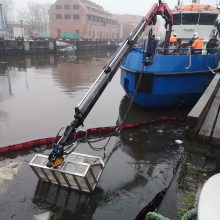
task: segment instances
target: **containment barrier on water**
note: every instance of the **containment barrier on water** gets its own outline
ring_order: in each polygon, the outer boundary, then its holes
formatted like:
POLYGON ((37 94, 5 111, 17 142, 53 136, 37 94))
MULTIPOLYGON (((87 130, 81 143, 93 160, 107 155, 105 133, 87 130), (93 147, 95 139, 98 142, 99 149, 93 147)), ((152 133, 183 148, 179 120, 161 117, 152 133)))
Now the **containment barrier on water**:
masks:
POLYGON ((72 153, 65 157, 65 161, 63 162, 61 166, 57 167, 56 169, 47 167, 46 165, 48 161, 48 156, 40 154, 35 155, 29 164, 38 178, 42 180, 47 182, 52 183, 81 191, 90 193, 93 192, 101 175, 104 168, 104 163, 100 157, 92 156, 84 154, 72 153))
MULTIPOLYGON (((77 138, 81 138, 86 136, 88 137, 94 135, 107 135, 107 134, 111 135, 115 135, 117 133, 113 133, 118 129, 123 130, 132 129, 140 127, 157 123, 161 123, 171 121, 184 120, 183 118, 175 117, 161 117, 159 118, 154 120, 146 121, 148 122, 133 123, 129 123, 118 126, 102 127, 95 128, 91 128, 85 131, 81 131, 81 130, 78 131, 73 135, 77 138)), ((37 146, 50 144, 59 139, 61 137, 56 137, 42 138, 40 139, 34 140, 22 143, 11 145, 5 147, 1 147, 0 149, 0 153, 5 153, 29 148, 33 147, 37 147, 37 146)))

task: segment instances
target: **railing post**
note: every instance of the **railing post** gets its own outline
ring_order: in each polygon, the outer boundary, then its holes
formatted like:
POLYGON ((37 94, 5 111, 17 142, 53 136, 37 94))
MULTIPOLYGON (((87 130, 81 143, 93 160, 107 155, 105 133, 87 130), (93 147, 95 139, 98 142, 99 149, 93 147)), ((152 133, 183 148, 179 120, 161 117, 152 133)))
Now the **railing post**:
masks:
POLYGON ((191 48, 189 48, 189 65, 184 68, 189 69, 191 67, 192 61, 191 48))

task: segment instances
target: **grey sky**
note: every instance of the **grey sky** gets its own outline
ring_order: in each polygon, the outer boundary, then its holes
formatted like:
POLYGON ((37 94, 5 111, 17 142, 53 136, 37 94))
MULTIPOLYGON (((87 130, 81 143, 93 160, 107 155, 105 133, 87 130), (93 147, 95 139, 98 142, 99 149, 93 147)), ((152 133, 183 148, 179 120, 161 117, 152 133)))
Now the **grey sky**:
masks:
MULTIPOLYGON (((151 7, 153 3, 158 2, 158 0, 91 0, 94 2, 103 6, 105 10, 106 10, 112 13, 121 14, 132 14, 145 15, 151 7)), ((32 0, 13 0, 14 4, 14 10, 26 7, 28 1, 32 1, 32 0)), ((172 8, 176 5, 178 1, 176 0, 166 0, 165 2, 172 8)), ((210 4, 215 5, 217 1, 215 0, 199 0, 203 3, 206 3, 210 4)), ((55 0, 34 0, 33 1, 44 2, 55 2, 55 0)), ((192 2, 189 0, 185 0, 185 2, 192 2)))

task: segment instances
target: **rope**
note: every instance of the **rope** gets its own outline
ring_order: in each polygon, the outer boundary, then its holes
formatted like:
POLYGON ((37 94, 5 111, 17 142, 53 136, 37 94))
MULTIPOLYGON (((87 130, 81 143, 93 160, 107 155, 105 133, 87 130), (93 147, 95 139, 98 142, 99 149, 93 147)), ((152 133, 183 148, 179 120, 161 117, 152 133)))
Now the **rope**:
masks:
POLYGON ((163 216, 157 213, 153 212, 149 212, 146 216, 145 220, 171 220, 167 218, 166 218, 163 216))
POLYGON ((138 81, 136 85, 134 93, 128 106, 127 111, 126 111, 122 120, 118 127, 115 131, 116 134, 118 131, 118 135, 120 134, 122 130, 122 126, 124 123, 127 117, 127 115, 129 112, 133 103, 135 97, 137 93, 138 89, 140 85, 141 80, 143 76, 144 66, 145 66, 144 63, 144 61, 142 67, 142 68, 140 73, 138 81))
MULTIPOLYGON (((116 135, 115 134, 119 135, 121 132, 123 128, 122 126, 124 123, 130 110, 137 92, 140 85, 141 80, 143 75, 144 67, 144 61, 143 63, 140 75, 139 76, 138 81, 136 85, 134 93, 131 99, 126 112, 121 122, 112 134, 109 134, 105 137, 98 139, 97 139, 93 141, 88 141, 87 139, 87 142, 92 150, 96 151, 100 151, 104 149, 105 150, 112 136, 116 135), (105 139, 108 138, 108 140, 106 144, 103 147, 97 148, 91 145, 93 144, 90 143, 99 142, 103 140, 105 139)), ((110 152, 109 157, 112 155, 110 152)), ((107 161, 109 160, 108 158, 107 161)), ((114 150, 114 147, 113 148, 114 150)))
MULTIPOLYGON (((145 220, 171 220, 155 212, 148 212, 146 216, 145 220)), ((197 209, 193 208, 195 209, 190 210, 183 215, 181 219, 182 220, 193 220, 191 219, 197 216, 197 211, 198 213, 197 209)))
POLYGON ((198 210, 194 208, 195 209, 190 210, 183 215, 181 219, 182 220, 191 220, 192 218, 197 216, 198 210))
POLYGON ((104 146, 99 148, 92 146, 91 142, 87 140, 87 142, 92 150, 97 151, 105 150, 105 149, 109 142, 111 138, 112 137, 109 137, 105 145, 104 146))

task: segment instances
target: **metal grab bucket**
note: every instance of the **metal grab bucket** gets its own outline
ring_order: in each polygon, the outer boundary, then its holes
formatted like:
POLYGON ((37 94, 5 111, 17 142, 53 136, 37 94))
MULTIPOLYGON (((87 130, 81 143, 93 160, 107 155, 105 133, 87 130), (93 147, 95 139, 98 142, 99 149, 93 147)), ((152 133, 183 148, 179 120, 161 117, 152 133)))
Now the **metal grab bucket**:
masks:
POLYGON ((29 164, 34 172, 41 180, 70 188, 85 192, 93 192, 101 175, 104 168, 104 164, 103 160, 99 157, 84 154, 76 153, 72 153, 66 156, 64 161, 60 167, 56 168, 50 168, 46 166, 48 159, 48 155, 36 154, 29 164))

